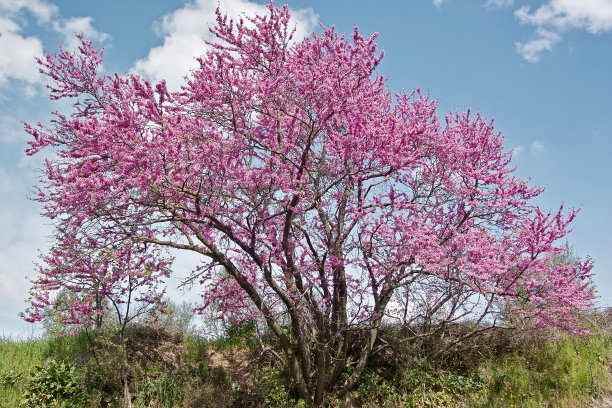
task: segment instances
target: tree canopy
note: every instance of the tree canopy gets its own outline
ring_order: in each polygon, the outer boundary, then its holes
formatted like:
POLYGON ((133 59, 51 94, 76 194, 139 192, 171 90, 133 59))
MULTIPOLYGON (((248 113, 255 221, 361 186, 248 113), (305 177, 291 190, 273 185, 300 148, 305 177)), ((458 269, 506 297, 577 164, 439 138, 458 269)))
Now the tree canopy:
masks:
MULTIPOLYGON (((511 316, 532 327, 582 332, 573 315, 594 299, 589 261, 560 265, 552 259, 565 248, 555 243, 566 236, 577 211, 543 211, 532 202, 543 190, 516 176, 502 135, 494 129, 493 121, 468 111, 438 117, 436 101, 419 92, 391 94, 377 68, 384 54, 377 51, 376 34, 366 38, 357 30, 345 37, 331 28, 294 42, 288 8, 270 4, 268 15, 247 16, 236 22, 217 11, 217 25, 210 30, 217 36, 178 92, 169 92, 163 81, 154 85, 139 76, 101 75, 102 52, 82 37, 78 53, 61 50, 39 62, 43 73, 51 78, 51 100, 73 99, 73 113, 56 113, 52 126, 25 126, 33 137, 28 154, 50 148, 56 157, 47 162, 37 197, 44 205, 44 213, 72 237, 84 237, 98 249, 114 243, 146 249, 155 260, 154 248, 172 248, 200 253, 203 261, 193 275, 205 285, 204 302, 215 302, 220 312, 239 318, 262 318, 278 341, 300 397, 315 405, 321 404, 327 391, 341 379, 348 390, 356 385, 362 375, 384 318, 399 318, 419 336, 431 335, 448 323, 469 320, 476 323, 476 331, 512 322, 511 316), (341 377, 347 366, 352 366, 349 376, 341 377)), ((82 238, 69 241, 78 247, 82 238)))

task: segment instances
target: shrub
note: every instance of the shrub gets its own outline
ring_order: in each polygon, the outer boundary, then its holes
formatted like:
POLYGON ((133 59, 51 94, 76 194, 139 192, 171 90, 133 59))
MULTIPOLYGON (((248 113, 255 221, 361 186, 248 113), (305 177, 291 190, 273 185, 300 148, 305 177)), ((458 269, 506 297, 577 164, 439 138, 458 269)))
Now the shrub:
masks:
POLYGON ((22 405, 28 408, 61 407, 80 407, 84 399, 84 395, 78 383, 75 373, 75 367, 65 361, 59 361, 53 360, 45 367, 36 366, 36 371, 30 374, 23 396, 22 405))

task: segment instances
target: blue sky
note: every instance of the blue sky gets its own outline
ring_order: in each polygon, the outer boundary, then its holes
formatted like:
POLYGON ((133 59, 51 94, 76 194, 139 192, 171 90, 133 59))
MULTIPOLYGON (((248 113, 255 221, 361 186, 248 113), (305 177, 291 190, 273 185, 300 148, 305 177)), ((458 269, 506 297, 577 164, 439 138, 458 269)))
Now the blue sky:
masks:
MULTIPOLYGON (((612 0, 423 0, 376 2, 349 0, 289 0, 299 37, 319 29, 318 23, 349 33, 357 24, 364 34, 379 32, 378 44, 387 52, 379 71, 388 78, 388 86, 393 90, 421 88, 440 101, 441 112, 471 108, 495 119, 497 128, 504 133, 508 149, 515 148, 514 160, 519 175, 548 188, 537 202, 545 209, 556 209, 562 202, 567 208, 582 207, 568 240, 580 256, 591 255, 595 262, 595 278, 602 305, 612 306, 612 215, 612 179, 612 0)), ((29 285, 27 277, 33 275, 38 250, 49 245, 47 222, 38 215, 40 207, 26 198, 36 181, 41 158, 27 158, 24 153, 28 136, 22 131, 22 121, 47 122, 50 110, 63 108, 47 102, 43 78, 38 74, 33 56, 56 51, 59 41, 73 48, 75 31, 105 47, 104 69, 109 73, 139 73, 154 80, 164 78, 175 88, 194 62, 193 57, 204 50, 201 39, 209 36, 207 26, 213 23, 216 0, 115 1, 31 0, 0 0, 0 335, 27 335, 32 329, 16 316, 24 309, 29 285)), ((262 1, 224 0, 221 4, 231 15, 263 11, 262 1)), ((186 272, 195 260, 177 258, 178 274, 186 272)))

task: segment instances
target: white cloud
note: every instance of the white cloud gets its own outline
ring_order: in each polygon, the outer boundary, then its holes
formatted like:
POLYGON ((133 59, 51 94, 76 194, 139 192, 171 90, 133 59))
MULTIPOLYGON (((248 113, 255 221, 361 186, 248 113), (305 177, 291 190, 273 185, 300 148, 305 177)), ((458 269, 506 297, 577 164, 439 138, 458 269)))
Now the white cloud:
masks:
MULTIPOLYGON (((24 134, 23 127, 21 120, 14 115, 2 114, 0 117, 0 145, 3 143, 9 143, 13 142, 17 140, 24 134)), ((2 190, 2 182, 0 179, 0 193, 2 190)), ((0 176, 4 176, 2 173, 0 167, 0 176)))
MULTIPOLYGON (((27 278, 35 275, 35 267, 33 263, 38 259, 38 248, 44 251, 49 247, 48 236, 53 229, 48 225, 49 221, 40 217, 40 206, 36 203, 25 200, 26 195, 31 195, 31 187, 36 177, 35 173, 31 171, 25 171, 13 165, 6 165, 0 162, 0 216, 0 223, 2 230, 0 237, 0 329, 8 331, 1 334, 25 334, 31 326, 25 324, 16 315, 25 309, 30 284, 27 278)), ((22 151, 21 155, 26 156, 22 151)))
POLYGON ((526 60, 533 63, 540 61, 542 51, 551 51, 553 46, 560 41, 561 37, 558 33, 541 28, 537 28, 534 38, 525 43, 516 42, 515 44, 517 52, 526 60))
POLYGON ((16 171, 10 171, 0 166, 0 196, 4 198, 0 202, 0 225, 2 225, 2 234, 0 234, 0 278, 0 297, 3 306, 18 301, 23 301, 28 292, 29 284, 25 277, 33 275, 34 268, 32 263, 37 257, 37 248, 45 248, 47 244, 47 237, 50 231, 49 226, 44 224, 44 220, 38 214, 38 205, 31 202, 24 205, 24 197, 30 193, 28 185, 33 183, 31 171, 25 176, 16 171))
POLYGON ((612 0, 548 0, 548 2, 540 6, 532 12, 530 7, 524 6, 515 11, 515 15, 521 24, 528 24, 536 27, 536 34, 533 39, 525 43, 517 43, 517 50, 527 61, 534 62, 539 60, 541 51, 550 51, 555 44, 560 41, 562 33, 570 29, 582 29, 594 34, 612 31, 612 0))
POLYGON ((546 152, 547 150, 544 144, 539 140, 534 140, 530 145, 529 150, 532 155, 538 155, 546 152))
POLYGON ((48 22, 58 13, 58 7, 43 0, 0 0, 0 11, 4 14, 15 14, 24 9, 30 12, 36 17, 39 24, 48 22))
POLYGON ((13 318, 13 322, 18 322, 16 315, 24 310, 27 305, 25 304, 31 284, 28 278, 35 276, 35 268, 34 261, 38 259, 37 247, 44 251, 48 246, 47 237, 51 230, 44 222, 35 209, 29 209, 26 213, 13 209, 12 213, 0 217, 4 228, 10 228, 11 235, 7 235, 7 239, 1 240, 0 257, 3 261, 0 265, 0 304, 3 311, 10 310, 13 318), (20 213, 20 217, 13 216, 20 213))
POLYGON ((29 99, 30 99, 37 95, 38 93, 35 87, 31 85, 26 85, 23 89, 23 93, 26 98, 29 99))
MULTIPOLYGON (((162 21, 156 24, 155 29, 158 35, 163 36, 163 44, 151 49, 146 57, 137 61, 131 70, 153 80, 166 79, 169 89, 177 89, 189 70, 197 66, 195 58, 203 54, 205 50, 204 39, 211 41, 214 39, 208 29, 216 23, 215 11, 217 7, 217 0, 197 0, 163 17, 162 21)), ((256 13, 263 14, 267 13, 266 6, 245 0, 224 0, 220 2, 221 9, 231 17, 236 18, 243 14, 252 15, 256 13)), ((294 38, 298 40, 310 34, 313 31, 319 17, 310 9, 299 10, 291 10, 292 20, 296 27, 294 38)))
POLYGON ((515 14, 521 23, 526 23, 538 26, 558 27, 560 29, 576 28, 581 29, 585 29, 592 33, 598 33, 612 30, 612 0, 550 0, 548 3, 541 6, 530 15, 530 8, 526 6, 519 8, 515 14))
POLYGON ((80 43, 76 37, 76 34, 82 34, 89 40, 101 42, 107 41, 110 37, 107 33, 100 32, 93 27, 92 23, 93 19, 89 16, 87 17, 78 17, 60 21, 55 21, 53 24, 53 30, 63 35, 64 39, 63 45, 68 49, 72 50, 76 50, 80 43))
POLYGON ((0 17, 0 56, 0 87, 7 85, 10 79, 22 80, 32 84, 40 81, 40 77, 37 66, 34 62, 35 57, 41 57, 43 54, 42 42, 36 37, 25 37, 20 34, 21 27, 12 20, 4 17, 0 17))
POLYGON ((31 96, 37 91, 31 85, 36 84, 41 84, 44 80, 40 74, 34 60, 43 56, 43 45, 41 39, 34 36, 25 36, 21 33, 23 28, 19 23, 19 15, 23 12, 29 12, 43 28, 52 30, 62 35, 68 48, 76 48, 75 33, 83 33, 87 38, 98 41, 106 41, 109 36, 96 30, 93 26, 91 17, 80 17, 68 19, 64 19, 60 14, 57 6, 44 0, 0 0, 0 56, 0 87, 5 87, 9 85, 11 80, 21 80, 30 85, 23 90, 31 96))
POLYGON ((533 140, 529 145, 527 149, 524 145, 517 145, 512 148, 512 155, 513 159, 517 159, 520 155, 522 157, 526 152, 532 156, 538 156, 547 152, 546 146, 539 140, 533 140))
POLYGON ((440 9, 442 5, 445 0, 433 0, 433 3, 436 8, 440 9))
POLYGON ((487 0, 485 3, 485 8, 489 9, 502 8, 506 8, 511 6, 514 5, 514 0, 487 0))

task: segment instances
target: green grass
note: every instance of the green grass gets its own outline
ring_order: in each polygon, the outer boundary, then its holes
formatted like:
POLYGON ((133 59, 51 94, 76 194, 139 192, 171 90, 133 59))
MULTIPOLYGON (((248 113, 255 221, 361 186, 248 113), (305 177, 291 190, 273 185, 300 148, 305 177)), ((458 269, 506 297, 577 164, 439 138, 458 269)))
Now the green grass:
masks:
MULTIPOLYGON (((608 334, 599 334, 594 336, 575 337, 564 335, 553 341, 544 339, 527 341, 521 348, 499 355, 492 355, 477 362, 468 370, 454 370, 447 365, 436 365, 412 351, 402 358, 406 361, 396 368, 392 377, 381 378, 375 371, 366 373, 364 381, 351 395, 359 407, 394 407, 511 408, 573 408, 583 405, 593 398, 612 389, 609 372, 612 362, 612 336, 608 334)), ((339 399, 336 405, 342 406, 339 399)))
POLYGON ((479 406, 495 408, 500 407, 519 407, 523 408, 542 407, 573 407, 577 404, 599 395, 610 387, 610 380, 607 372, 612 356, 612 336, 599 334, 591 337, 577 337, 563 336, 555 341, 542 341, 537 344, 528 346, 519 352, 488 361, 482 366, 482 371, 487 379, 485 387, 476 395, 472 396, 479 406))
POLYGON ((0 340, 0 407, 17 407, 21 399, 21 395, 26 380, 29 373, 33 370, 35 366, 43 364, 46 358, 45 354, 44 340, 13 340, 4 338, 0 340))
POLYGON ((42 366, 50 359, 69 359, 87 352, 89 345, 87 337, 83 334, 62 338, 22 339, 16 340, 5 338, 0 338, 0 408, 18 407, 21 400, 21 396, 30 373, 34 372, 37 366, 42 366))
POLYGON ((199 337, 194 335, 190 334, 183 336, 183 343, 186 348, 186 353, 185 358, 189 361, 194 363, 198 363, 205 360, 207 355, 206 353, 209 347, 210 342, 199 337))
POLYGON ((79 333, 73 336, 63 337, 52 337, 44 340, 43 346, 45 357, 56 359, 73 359, 79 355, 88 354, 91 346, 89 339, 86 333, 79 333))

